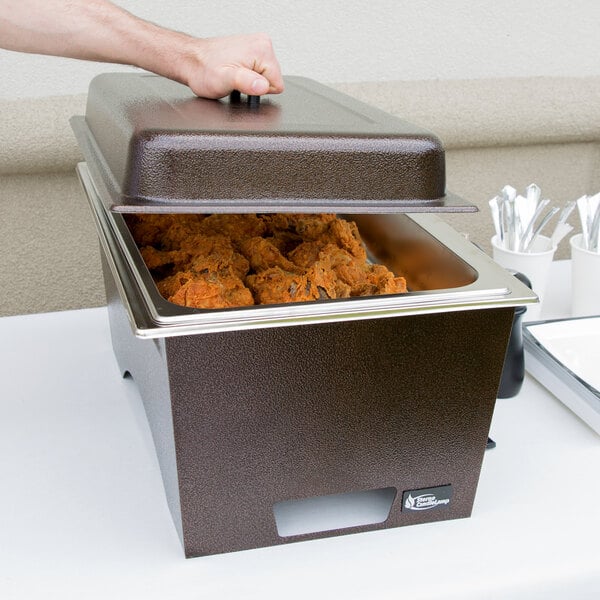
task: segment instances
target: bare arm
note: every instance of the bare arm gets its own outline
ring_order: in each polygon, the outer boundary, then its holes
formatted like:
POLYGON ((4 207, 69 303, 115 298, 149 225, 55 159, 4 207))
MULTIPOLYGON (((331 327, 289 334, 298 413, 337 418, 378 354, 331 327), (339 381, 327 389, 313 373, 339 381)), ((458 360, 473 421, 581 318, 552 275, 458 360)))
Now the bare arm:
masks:
POLYGON ((0 47, 10 50, 98 61, 133 65, 186 84, 198 95, 211 98, 223 97, 235 88, 246 94, 280 93, 283 89, 283 82, 279 66, 269 38, 262 34, 200 39, 178 32, 166 29, 138 18, 107 0, 0 0, 0 47))

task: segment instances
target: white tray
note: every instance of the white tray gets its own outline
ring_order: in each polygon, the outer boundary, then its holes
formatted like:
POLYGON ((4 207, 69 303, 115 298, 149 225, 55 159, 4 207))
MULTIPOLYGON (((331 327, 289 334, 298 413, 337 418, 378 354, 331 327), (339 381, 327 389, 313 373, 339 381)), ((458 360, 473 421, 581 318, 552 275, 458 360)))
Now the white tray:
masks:
POLYGON ((593 429, 600 436, 600 317, 591 317, 564 319, 530 323, 523 326, 526 370, 593 429))

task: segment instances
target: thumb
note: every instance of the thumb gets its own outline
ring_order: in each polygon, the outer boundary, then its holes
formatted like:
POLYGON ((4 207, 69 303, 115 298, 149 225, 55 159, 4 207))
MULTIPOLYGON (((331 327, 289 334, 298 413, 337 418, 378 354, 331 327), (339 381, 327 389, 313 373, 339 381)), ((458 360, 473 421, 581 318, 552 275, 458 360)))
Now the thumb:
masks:
POLYGON ((240 67, 235 70, 233 81, 233 87, 243 93, 249 95, 261 95, 265 94, 269 91, 270 85, 269 81, 261 75, 250 69, 240 67))

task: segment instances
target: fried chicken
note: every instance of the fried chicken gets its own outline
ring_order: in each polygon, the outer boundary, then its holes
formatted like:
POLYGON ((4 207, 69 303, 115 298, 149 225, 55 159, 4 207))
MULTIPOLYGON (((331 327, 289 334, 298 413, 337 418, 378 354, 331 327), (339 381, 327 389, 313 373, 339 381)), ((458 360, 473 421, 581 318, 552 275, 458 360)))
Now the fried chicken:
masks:
MULTIPOLYGON (((179 282, 184 282, 167 299, 176 304, 190 307, 210 309, 254 305, 254 300, 252 294, 241 279, 232 275, 228 276, 222 276, 214 272, 204 273, 186 273, 183 277, 179 276, 179 282)), ((165 285, 162 289, 167 289, 170 285, 165 285)), ((174 286, 168 290, 173 292, 174 286)))
POLYGON ((279 267, 272 267, 246 278, 246 283, 252 291, 257 304, 277 304, 293 302, 300 302, 314 300, 320 298, 318 288, 305 275, 287 272, 279 267))
POLYGON ((179 249, 181 242, 190 236, 199 232, 200 223, 205 219, 205 215, 189 214, 139 214, 126 216, 126 221, 138 246, 153 246, 158 249, 167 250, 179 249))
POLYGON ((338 218, 332 214, 273 214, 265 215, 243 214, 215 214, 209 215, 134 215, 126 218, 144 260, 155 280, 160 293, 171 302, 195 308, 219 308, 260 304, 277 304, 328 299, 403 293, 407 291, 404 277, 396 276, 383 265, 368 264, 366 251, 355 223, 338 218))
POLYGON ((367 296, 385 294, 406 293, 406 280, 402 277, 397 277, 383 265, 376 265, 370 264, 352 255, 348 251, 333 244, 327 244, 320 252, 317 264, 322 264, 325 270, 331 269, 336 275, 339 281, 348 286, 350 296, 367 296))
POLYGON ((212 214, 204 219, 200 226, 200 232, 207 236, 218 235, 228 236, 236 247, 244 240, 250 237, 261 236, 265 234, 266 230, 266 225, 263 220, 256 215, 252 214, 212 214))
POLYGON ((180 250, 159 250, 150 245, 141 247, 140 250, 142 257, 148 269, 152 271, 167 266, 176 266, 184 263, 189 260, 190 256, 188 252, 180 250))
POLYGON ((302 269, 286 258, 283 255, 270 239, 259 237, 253 237, 243 240, 240 244, 240 249, 245 258, 249 261, 250 267, 257 273, 263 270, 269 269, 273 267, 278 267, 289 272, 302 273, 302 269))

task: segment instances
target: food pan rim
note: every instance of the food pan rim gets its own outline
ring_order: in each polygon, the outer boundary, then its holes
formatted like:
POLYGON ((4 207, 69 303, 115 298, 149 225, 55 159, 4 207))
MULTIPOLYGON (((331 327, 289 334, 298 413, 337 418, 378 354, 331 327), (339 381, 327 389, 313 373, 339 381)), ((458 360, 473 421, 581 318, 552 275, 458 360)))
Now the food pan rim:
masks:
POLYGON ((440 241, 479 274, 473 283, 459 288, 364 298, 355 298, 281 305, 248 307, 200 312, 164 317, 157 312, 148 291, 130 262, 131 258, 124 250, 123 240, 119 238, 112 214, 107 212, 85 163, 79 163, 77 171, 92 211, 103 250, 119 289, 119 293, 128 311, 132 327, 138 337, 163 337, 193 333, 209 333, 221 331, 386 317, 414 314, 490 308, 504 306, 512 307, 536 302, 538 296, 435 216, 421 213, 407 216, 440 241), (465 247, 470 259, 465 261, 465 247))

